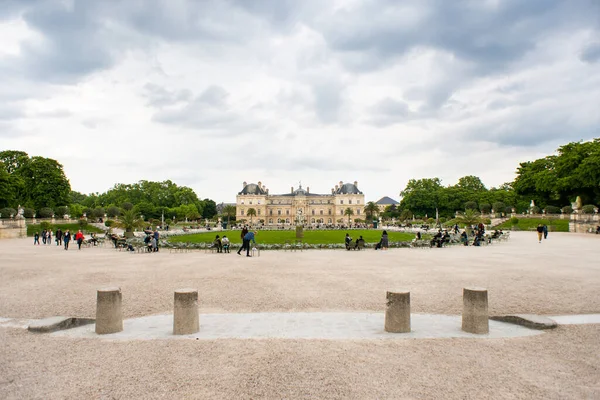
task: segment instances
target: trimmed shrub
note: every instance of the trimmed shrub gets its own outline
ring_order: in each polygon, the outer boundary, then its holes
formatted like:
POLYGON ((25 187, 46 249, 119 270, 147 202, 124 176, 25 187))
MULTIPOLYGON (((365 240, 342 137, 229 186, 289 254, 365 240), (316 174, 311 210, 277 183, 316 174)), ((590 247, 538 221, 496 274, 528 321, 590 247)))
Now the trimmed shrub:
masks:
POLYGON ((80 228, 80 229, 84 229, 88 224, 87 220, 85 219, 80 219, 78 222, 78 224, 80 228))
POLYGON ((114 226, 115 222, 114 220, 109 220, 107 219, 104 223, 105 226, 109 228, 113 226, 114 226))
POLYGON ((534 214, 539 214, 541 210, 540 209, 538 206, 535 206, 531 208, 531 212, 534 214))
POLYGON ((111 206, 106 209, 106 213, 108 217, 113 218, 118 217, 120 214, 121 213, 119 208, 115 206, 111 206))
POLYGON ((509 219, 510 224, 514 226, 519 224, 519 219, 515 217, 513 217, 509 219))
POLYGON ((491 210, 491 205, 489 204, 483 203, 485 204, 480 204, 480 210, 482 213, 486 213, 486 214, 490 212, 491 210))
POLYGON ((121 204, 121 208, 122 208, 127 211, 133 209, 133 204, 129 202, 125 202, 121 204))
POLYGON ((24 208, 24 217, 27 218, 33 218, 34 213, 35 215, 35 210, 31 208, 26 208, 28 207, 24 208))
POLYGON ((468 209, 474 210, 478 210, 478 206, 476 202, 472 201, 467 201, 464 206, 465 206, 465 210, 470 210, 468 209))
POLYGON ((512 207, 506 206, 508 207, 504 208, 504 212, 507 214, 511 214, 512 212, 512 207))
POLYGON ((504 202, 499 201, 493 203, 492 208, 493 208, 495 212, 499 213, 502 212, 506 212, 505 209, 507 208, 504 202))
POLYGON ((560 210, 561 211, 559 207, 553 206, 550 205, 545 208, 546 213, 549 214, 560 214, 560 210))
POLYGON ((7 219, 11 217, 11 214, 14 218, 17 214, 17 212, 15 209, 8 207, 0 209, 1 218, 3 219, 7 219))
POLYGON ((69 208, 65 206, 60 206, 55 209, 56 212, 55 213, 59 218, 63 218, 64 215, 69 213, 69 208))
POLYGON ((50 208, 46 207, 39 209, 37 216, 38 215, 39 218, 50 218, 54 215, 54 211, 50 208))
POLYGON ((47 221, 42 221, 40 224, 40 229, 42 230, 47 229, 45 230, 50 230, 52 229, 52 225, 47 221))
POLYGON ((573 211, 572 207, 570 206, 566 206, 561 209, 564 214, 571 214, 573 211))
POLYGON ((591 205, 586 205, 582 207, 582 212, 585 214, 593 214, 596 207, 597 206, 593 205, 589 204, 591 205))

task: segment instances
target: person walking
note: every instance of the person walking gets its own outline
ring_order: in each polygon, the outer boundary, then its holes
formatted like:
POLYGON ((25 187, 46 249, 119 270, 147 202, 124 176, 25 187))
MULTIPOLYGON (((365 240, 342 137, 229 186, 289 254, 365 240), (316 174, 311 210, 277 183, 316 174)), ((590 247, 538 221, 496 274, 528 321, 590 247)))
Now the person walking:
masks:
POLYGON ((542 225, 540 224, 538 224, 538 226, 536 230, 537 231, 538 239, 539 243, 541 244, 542 239, 544 231, 544 229, 542 225))
POLYGON ((47 245, 51 245, 52 237, 52 231, 53 230, 49 229, 46 234, 46 243, 47 245))
POLYGON ((546 224, 544 224, 543 227, 543 235, 544 239, 547 239, 548 233, 548 228, 546 224))
POLYGON ((67 229, 64 234, 63 236, 64 248, 66 250, 68 250, 69 243, 71 239, 71 235, 69 230, 67 229))
POLYGON ((47 231, 45 228, 42 232, 41 237, 42 235, 42 243, 45 244, 46 244, 46 237, 47 231))
POLYGON ((78 245, 78 249, 81 250, 81 245, 84 239, 84 236, 80 229, 79 231, 78 229, 78 233, 75 235, 75 239, 78 245))
POLYGON ((153 246, 153 250, 154 252, 158 252, 159 250, 158 246, 159 242, 159 239, 160 235, 157 228, 156 230, 155 228, 153 235, 153 239, 155 239, 157 245, 153 246))
POLYGON ((387 250, 389 246, 389 244, 388 235, 386 230, 384 230, 382 234, 381 241, 380 240, 382 250, 387 250))
POLYGON ((58 228, 55 234, 56 242, 57 242, 57 246, 62 245, 62 241, 63 233, 61 229, 59 228, 58 228))
POLYGON ((240 255, 241 251, 245 248, 247 253, 246 255, 247 257, 251 257, 250 252, 250 242, 252 242, 256 245, 255 236, 257 233, 256 231, 252 232, 250 231, 244 236, 243 240, 243 244, 239 251, 238 250, 238 255, 240 255))
POLYGON ((40 245, 39 239, 39 235, 40 236, 38 232, 35 232, 34 237, 34 245, 40 245))

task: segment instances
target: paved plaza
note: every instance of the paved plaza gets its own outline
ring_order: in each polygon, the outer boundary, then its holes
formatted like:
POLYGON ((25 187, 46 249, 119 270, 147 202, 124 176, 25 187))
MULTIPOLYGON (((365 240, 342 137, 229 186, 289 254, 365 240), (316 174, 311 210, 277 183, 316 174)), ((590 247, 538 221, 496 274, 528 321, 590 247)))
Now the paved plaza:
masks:
POLYGON ((550 233, 549 239, 538 245, 535 233, 513 232, 510 241, 479 248, 462 246, 440 249, 396 249, 385 251, 312 250, 300 252, 262 251, 260 257, 247 258, 232 254, 182 253, 133 254, 108 248, 90 248, 65 251, 55 246, 32 246, 32 240, 2 240, 0 248, 0 398, 40 398, 365 398, 600 398, 600 325, 597 317, 584 314, 600 314, 600 239, 595 235, 550 233), (30 333, 25 328, 30 320, 55 316, 95 318, 97 288, 116 285, 122 289, 125 330, 118 334, 97 337, 89 325, 48 334, 30 333), (554 330, 537 331, 491 320, 488 336, 461 332, 462 288, 473 286, 488 288, 490 315, 535 314, 553 317, 560 325, 554 330), (200 333, 172 339, 173 290, 186 287, 198 288, 200 308, 200 333), (382 329, 386 290, 410 290, 413 332, 409 334, 386 334, 382 329))

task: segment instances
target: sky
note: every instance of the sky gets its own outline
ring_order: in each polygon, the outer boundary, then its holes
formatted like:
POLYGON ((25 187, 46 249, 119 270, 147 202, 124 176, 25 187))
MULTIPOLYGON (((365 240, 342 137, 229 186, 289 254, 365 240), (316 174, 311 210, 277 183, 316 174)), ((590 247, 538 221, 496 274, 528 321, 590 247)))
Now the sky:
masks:
POLYGON ((261 182, 273 193, 286 193, 301 182, 314 193, 329 193, 338 181, 357 182, 369 202, 388 195, 396 200, 409 179, 439 177, 446 186, 466 175, 478 175, 489 188, 513 180, 519 163, 547 156, 563 143, 600 137, 600 0, 362 0, 330 1, 313 0, 213 1, 151 0, 64 1, 0 0, 0 150, 12 149, 55 159, 62 163, 73 190, 85 193, 106 191, 117 183, 168 180, 194 189, 200 198, 233 203, 244 182, 261 182))

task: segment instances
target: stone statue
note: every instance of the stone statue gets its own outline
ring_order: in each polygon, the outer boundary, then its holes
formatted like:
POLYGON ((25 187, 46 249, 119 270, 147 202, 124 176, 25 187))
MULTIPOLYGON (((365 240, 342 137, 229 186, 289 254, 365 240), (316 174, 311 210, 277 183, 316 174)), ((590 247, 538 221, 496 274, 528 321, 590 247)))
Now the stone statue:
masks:
POLYGON ((19 205, 18 208, 17 219, 24 219, 24 208, 19 205))
POLYGON ((534 200, 531 200, 530 207, 530 209, 534 207, 535 207, 535 205, 534 200))

